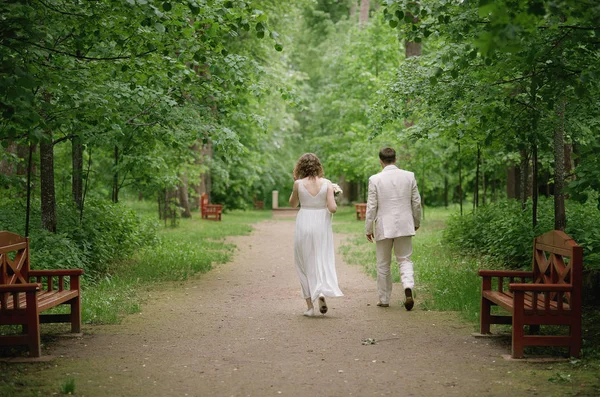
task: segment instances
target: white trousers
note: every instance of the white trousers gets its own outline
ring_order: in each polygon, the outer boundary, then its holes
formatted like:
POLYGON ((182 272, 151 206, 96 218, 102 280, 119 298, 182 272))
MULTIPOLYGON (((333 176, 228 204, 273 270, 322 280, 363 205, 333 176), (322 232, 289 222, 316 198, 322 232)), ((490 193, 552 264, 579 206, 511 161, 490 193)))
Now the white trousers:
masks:
POLYGON ((393 249, 398 263, 402 282, 404 289, 414 287, 414 278, 413 263, 410 259, 412 252, 412 236, 404 236, 396 238, 376 241, 377 275, 377 284, 380 303, 389 304, 392 290, 391 259, 392 248, 393 249))

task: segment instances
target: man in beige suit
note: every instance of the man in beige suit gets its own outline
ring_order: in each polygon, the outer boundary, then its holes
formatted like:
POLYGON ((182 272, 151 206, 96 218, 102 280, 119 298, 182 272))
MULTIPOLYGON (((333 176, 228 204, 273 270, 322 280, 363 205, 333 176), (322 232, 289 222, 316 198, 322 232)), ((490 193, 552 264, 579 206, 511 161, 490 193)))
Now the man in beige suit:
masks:
POLYGON ((414 307, 414 301, 412 291, 414 287, 413 263, 410 259, 412 252, 412 237, 420 226, 421 212, 420 197, 414 173, 400 169, 395 165, 396 159, 396 153, 394 149, 386 147, 379 152, 380 163, 383 169, 381 172, 369 178, 368 196, 365 225, 366 238, 371 242, 376 241, 377 270, 378 278, 377 282, 379 299, 377 306, 388 307, 392 290, 391 261, 391 253, 393 248, 398 263, 406 298, 404 305, 407 311, 414 307), (375 223, 375 231, 373 234, 373 223, 375 223))

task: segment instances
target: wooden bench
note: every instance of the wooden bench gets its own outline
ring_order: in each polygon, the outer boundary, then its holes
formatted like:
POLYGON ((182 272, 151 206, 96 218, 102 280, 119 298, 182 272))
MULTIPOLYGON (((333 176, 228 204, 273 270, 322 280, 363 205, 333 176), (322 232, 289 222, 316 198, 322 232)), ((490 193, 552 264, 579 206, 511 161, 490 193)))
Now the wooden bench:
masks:
POLYGON ((201 218, 209 220, 221 221, 222 210, 223 206, 215 204, 209 204, 209 199, 208 194, 205 193, 201 195, 201 218))
POLYGON ((505 271, 483 270, 479 271, 482 281, 480 334, 490 334, 490 324, 512 324, 512 358, 523 358, 525 346, 567 346, 571 357, 579 357, 581 348, 582 276, 583 250, 564 232, 553 230, 534 239, 532 271, 505 271), (541 325, 567 326, 569 330, 568 335, 538 335, 541 325), (490 314, 493 305, 500 306, 511 314, 510 316, 490 314), (530 334, 525 334, 524 325, 529 325, 530 334))
POLYGON ((71 333, 81 333, 81 312, 80 277, 83 273, 83 269, 59 270, 30 270, 29 239, 7 231, 0 231, 0 325, 22 325, 22 335, 14 335, 0 336, 0 346, 28 345, 30 357, 41 357, 40 328, 40 323, 71 323, 71 333), (39 314, 58 305, 71 305, 70 314, 39 314), (32 278, 36 282, 29 282, 32 278))
POLYGON ((254 195, 253 202, 254 209, 261 210, 265 209, 264 208, 264 201, 255 199, 257 198, 254 195))
POLYGON ((356 216, 357 220, 365 220, 366 214, 366 208, 367 204, 365 203, 355 203, 356 211, 356 216))

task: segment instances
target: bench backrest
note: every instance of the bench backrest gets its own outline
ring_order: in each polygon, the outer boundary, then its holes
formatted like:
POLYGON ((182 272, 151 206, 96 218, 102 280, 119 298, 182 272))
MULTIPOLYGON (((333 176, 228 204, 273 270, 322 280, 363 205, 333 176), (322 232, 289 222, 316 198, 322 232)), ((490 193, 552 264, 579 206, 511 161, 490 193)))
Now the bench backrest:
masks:
MULTIPOLYGON (((29 239, 7 231, 0 231, 0 285, 17 284, 25 284, 29 282, 29 271, 30 267, 29 254, 29 239)), ((0 293, 0 311, 6 308, 10 293, 0 293)))
POLYGON ((201 196, 201 209, 203 213, 205 211, 207 206, 209 202, 209 198, 207 193, 203 193, 201 196))
POLYGON ((533 282, 540 284, 559 284, 572 285, 572 292, 560 293, 553 293, 552 300, 558 300, 558 294, 562 296, 559 298, 567 302, 571 305, 580 306, 581 302, 583 254, 583 249, 570 237, 562 231, 554 230, 535 238, 533 253, 533 282))
POLYGON ((30 267, 29 254, 29 243, 28 238, 6 231, 0 231, 0 285, 5 284, 22 284, 29 283, 29 271, 30 267))

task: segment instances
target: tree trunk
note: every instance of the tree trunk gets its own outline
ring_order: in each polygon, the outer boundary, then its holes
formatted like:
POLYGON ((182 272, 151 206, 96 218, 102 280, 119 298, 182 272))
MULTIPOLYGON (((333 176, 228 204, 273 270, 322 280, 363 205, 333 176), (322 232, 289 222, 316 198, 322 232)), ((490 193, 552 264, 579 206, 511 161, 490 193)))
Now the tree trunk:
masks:
POLYGON ((554 132, 554 211, 554 229, 564 231, 566 226, 566 218, 564 198, 565 163, 564 152, 565 154, 564 143, 565 126, 564 122, 565 100, 560 100, 557 106, 556 112, 558 117, 554 132))
POLYGON ((182 209, 181 216, 184 218, 191 218, 192 216, 190 209, 190 206, 188 198, 188 181, 187 174, 183 173, 181 176, 181 180, 180 184, 178 188, 179 198, 179 205, 182 209))
MULTIPOLYGON (((449 204, 448 193, 449 195, 449 182, 448 177, 446 174, 444 177, 444 203, 446 208, 448 208, 449 204)), ((446 169, 448 169, 448 166, 446 166, 446 169)))
POLYGON ((357 4, 355 0, 350 7, 349 13, 350 19, 353 19, 356 15, 357 8, 357 4))
POLYGON ((114 170, 113 177, 112 198, 112 202, 114 203, 118 203, 119 187, 119 176, 118 172, 119 158, 119 151, 118 146, 114 146, 114 170))
POLYGON ((30 141, 28 148, 27 173, 26 199, 26 212, 25 233, 25 237, 29 237, 30 224, 31 204, 31 189, 32 191, 31 182, 32 171, 33 155, 34 146, 30 141))
POLYGON ((462 169, 461 152, 460 143, 458 143, 458 169, 459 181, 458 190, 459 194, 460 212, 461 217, 463 214, 463 204, 462 183, 462 169))
POLYGON ((479 186, 480 172, 481 150, 479 144, 477 145, 476 164, 476 169, 475 184, 474 188, 473 207, 475 211, 478 208, 479 204, 479 186))
POLYGON ((506 167, 507 176, 506 193, 508 199, 516 199, 518 196, 518 181, 517 174, 518 176, 517 168, 513 165, 506 167))
POLYGON ((41 213, 42 227, 50 232, 55 233, 57 224, 56 209, 55 187, 54 182, 54 160, 53 151, 52 132, 46 132, 47 138, 40 142, 40 177, 41 199, 41 213))
POLYGON ((481 170, 482 176, 481 180, 482 184, 482 192, 483 190, 482 199, 482 204, 485 208, 486 205, 487 197, 487 185, 486 181, 485 166, 484 159, 482 156, 481 161, 481 170))
POLYGON ((535 228, 537 224, 537 219, 538 197, 538 151, 537 144, 533 143, 532 146, 532 226, 535 228))
POLYGON ((370 0, 360 0, 359 26, 365 26, 368 21, 369 16, 370 0))
POLYGON ((528 154, 526 150, 521 151, 520 176, 520 188, 522 209, 525 209, 528 196, 529 178, 529 158, 528 154))
POLYGON ((78 209, 81 210, 83 202, 83 146, 79 137, 74 137, 72 140, 72 189, 73 199, 78 209))
MULTIPOLYGON (((405 41, 405 59, 416 56, 420 56, 422 52, 422 47, 420 41, 419 43, 415 42, 405 41)), ((406 128, 410 127, 414 125, 414 121, 406 119, 404 122, 406 128)), ((418 17, 413 17, 413 19, 416 23, 418 21, 418 17)), ((409 97, 408 102, 412 101, 409 97)))

